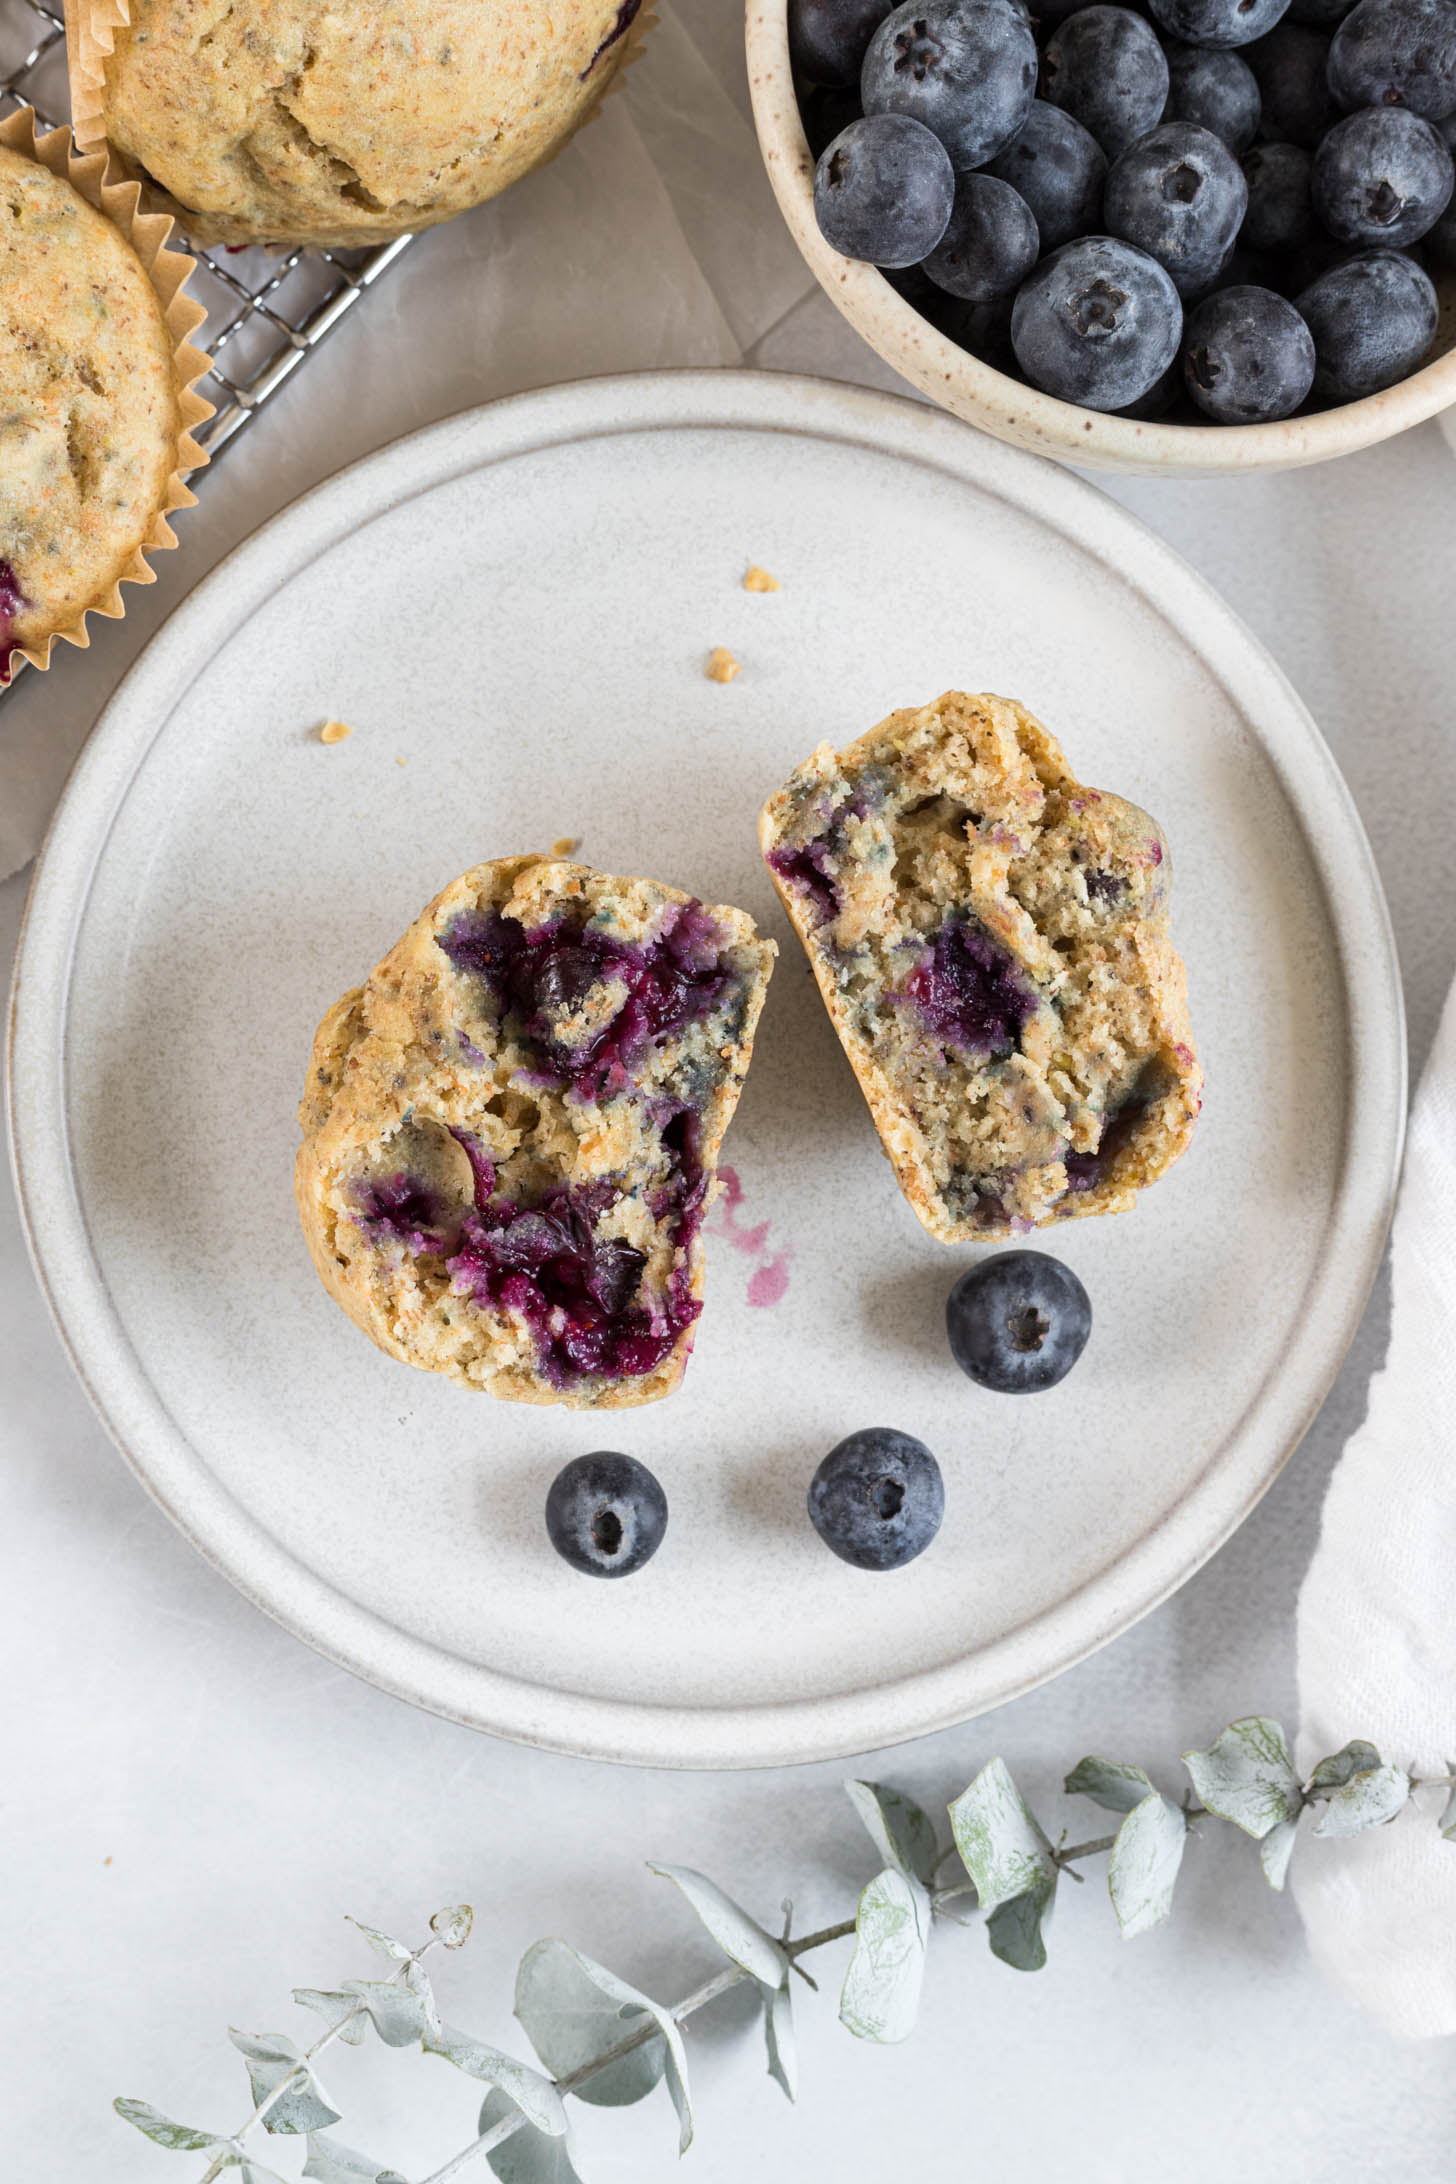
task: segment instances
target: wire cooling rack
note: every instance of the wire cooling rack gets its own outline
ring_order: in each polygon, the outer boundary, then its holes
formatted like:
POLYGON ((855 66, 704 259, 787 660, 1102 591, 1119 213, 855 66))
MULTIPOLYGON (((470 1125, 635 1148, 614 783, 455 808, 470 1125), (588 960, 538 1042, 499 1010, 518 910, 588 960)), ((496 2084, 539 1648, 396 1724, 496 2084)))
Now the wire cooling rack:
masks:
MULTIPOLYGON (((412 239, 407 235, 371 250, 293 252, 281 257, 256 250, 201 249, 184 235, 179 240, 199 261, 189 287, 209 316, 193 339, 212 359, 212 370, 199 386, 217 413, 197 430, 197 439, 214 460, 399 257, 412 239)), ((0 0, 0 117, 22 104, 32 106, 47 127, 69 117, 62 16, 42 0, 0 0)))

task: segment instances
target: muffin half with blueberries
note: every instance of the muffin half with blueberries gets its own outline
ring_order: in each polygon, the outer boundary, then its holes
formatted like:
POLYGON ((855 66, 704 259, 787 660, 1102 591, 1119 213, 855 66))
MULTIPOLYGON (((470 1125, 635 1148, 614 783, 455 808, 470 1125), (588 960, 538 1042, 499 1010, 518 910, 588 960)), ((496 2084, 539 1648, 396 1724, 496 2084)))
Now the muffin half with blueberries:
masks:
POLYGON ((364 982, 329 1010, 317 1032, 303 1104, 295 1189, 306 1240, 324 1287, 361 1329, 394 1358, 506 1399, 584 1409, 635 1406, 672 1392, 681 1379, 702 1305, 702 1217, 715 1190, 717 1155, 745 1078, 774 953, 741 910, 705 904, 651 879, 612 877, 578 864, 520 855, 478 865, 442 892, 364 982))
POLYGON ((948 692, 932 704, 895 713, 841 753, 822 744, 763 809, 760 844, 909 1203, 930 1233, 948 1244, 1008 1237, 1070 1218, 1125 1209, 1186 1150, 1200 1105, 1202 1080, 1189 1023, 1184 968, 1172 945, 1168 909, 1171 868, 1163 832, 1137 805, 1077 782, 1052 735, 1019 703, 994 696, 948 692))

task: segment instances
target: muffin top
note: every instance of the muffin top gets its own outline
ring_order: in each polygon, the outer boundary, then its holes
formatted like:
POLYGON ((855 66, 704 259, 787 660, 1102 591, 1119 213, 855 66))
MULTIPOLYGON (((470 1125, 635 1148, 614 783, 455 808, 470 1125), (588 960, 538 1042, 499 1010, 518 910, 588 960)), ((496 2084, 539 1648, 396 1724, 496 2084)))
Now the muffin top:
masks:
POLYGON ((289 241, 345 248, 437 223, 495 194, 539 162, 582 120, 622 57, 641 0, 512 0, 508 7, 475 0, 379 0, 369 8, 338 9, 310 0, 240 0, 223 10, 212 0, 133 0, 130 27, 119 27, 104 78, 108 139, 170 198, 189 234, 206 242, 289 241))
POLYGON ((127 239, 65 180, 32 159, 0 144, 0 676, 12 648, 37 648, 106 595, 148 537, 177 463, 180 422, 172 339, 153 285, 127 239))

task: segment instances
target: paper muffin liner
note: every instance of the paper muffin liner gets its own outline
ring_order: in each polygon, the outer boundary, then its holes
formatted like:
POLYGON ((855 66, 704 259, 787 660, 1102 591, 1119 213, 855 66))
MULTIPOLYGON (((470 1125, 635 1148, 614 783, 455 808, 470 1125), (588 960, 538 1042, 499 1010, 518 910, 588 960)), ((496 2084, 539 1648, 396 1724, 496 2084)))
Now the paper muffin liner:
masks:
MULTIPOLYGON (((107 145, 104 100, 106 62, 114 51, 116 30, 131 24, 131 0, 64 0, 66 47, 72 110, 72 125, 78 145, 84 150, 103 149, 107 145)), ((552 162, 597 115, 640 57, 645 41, 658 19, 654 0, 644 0, 618 42, 622 48, 604 85, 573 124, 526 172, 533 172, 552 162)), ((153 181, 141 179, 144 198, 187 226, 188 209, 153 181)), ((286 239, 275 242, 258 240, 251 246, 282 252, 300 246, 286 239)), ((391 239, 381 231, 376 239, 381 243, 391 239)))
POLYGON ((105 590, 89 601, 76 620, 29 644, 17 640, 12 648, 34 668, 47 669, 53 645, 60 639, 85 649, 91 641, 85 623, 91 613, 112 619, 124 616, 123 583, 149 584, 157 580, 146 556, 178 544, 167 517, 196 500, 185 481, 188 473, 205 465, 209 458, 194 438, 195 429, 214 414, 213 406, 198 392, 198 383, 210 370, 210 360, 189 339, 206 316, 205 308, 185 291, 196 260, 169 245, 173 224, 169 217, 141 211, 137 183, 112 179, 106 151, 79 153, 64 125, 38 137, 34 111, 24 106, 0 123, 0 145, 35 161, 57 177, 68 181, 89 205, 101 212, 131 245, 159 300, 171 343, 179 421, 176 460, 147 536, 105 590))

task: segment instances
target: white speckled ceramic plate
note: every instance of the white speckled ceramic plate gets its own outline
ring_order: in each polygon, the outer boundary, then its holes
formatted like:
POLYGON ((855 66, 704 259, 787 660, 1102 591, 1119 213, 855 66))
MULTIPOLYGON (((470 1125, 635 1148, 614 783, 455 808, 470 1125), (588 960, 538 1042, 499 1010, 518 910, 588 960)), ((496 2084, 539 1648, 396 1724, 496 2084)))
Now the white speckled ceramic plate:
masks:
POLYGON ((175 615, 117 694, 72 781, 37 874, 19 968, 10 1083, 19 1189, 43 1285, 94 1403, 141 1478, 187 1535, 254 1600, 323 1652, 420 1705, 509 1736, 624 1761, 736 1767, 884 1746, 995 1705, 1105 1643, 1185 1579, 1240 1522, 1296 1445, 1353 1333, 1382 1245, 1402 1141, 1404 1043, 1397 969, 1379 883, 1349 795, 1301 704, 1235 617, 1166 547, 1091 487, 920 406, 817 382, 696 373, 598 382, 527 396, 452 420, 384 451, 298 503, 237 552, 175 615), (680 1394, 606 1419, 490 1403, 383 1358, 326 1299, 311 1273, 290 1197, 295 1108, 315 1021, 459 869, 569 834, 603 868, 647 872, 758 914, 783 949, 728 1154, 742 1197, 714 1214, 701 1338, 680 1394), (1093 1341, 1059 1390, 1022 1401, 976 1391, 947 1356, 942 1301, 971 1255, 931 1243, 903 1203, 754 849, 758 802, 821 737, 842 740, 951 684, 1020 694, 1063 737, 1078 772, 1151 808, 1173 842, 1175 931, 1186 957, 1209 1094, 1193 1151, 1134 1213, 1050 1235, 1094 1298, 1093 1341), (948 1515, 932 1551, 890 1577, 853 1572, 821 1548, 803 1512, 812 1467, 845 1431, 878 1422, 910 1429, 939 1453, 948 1515), (629 1583, 582 1580, 552 1555, 540 1518, 546 1485, 567 1456, 606 1443, 640 1454, 665 1480, 673 1518, 657 1559, 629 1583), (705 653, 723 643, 743 662, 730 686, 704 679, 705 653), (751 560, 781 579, 777 595, 741 589, 751 560), (332 714, 356 733, 324 748, 315 728, 332 714))

